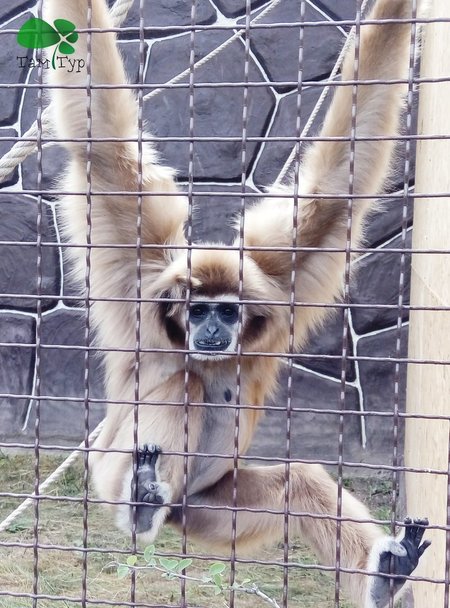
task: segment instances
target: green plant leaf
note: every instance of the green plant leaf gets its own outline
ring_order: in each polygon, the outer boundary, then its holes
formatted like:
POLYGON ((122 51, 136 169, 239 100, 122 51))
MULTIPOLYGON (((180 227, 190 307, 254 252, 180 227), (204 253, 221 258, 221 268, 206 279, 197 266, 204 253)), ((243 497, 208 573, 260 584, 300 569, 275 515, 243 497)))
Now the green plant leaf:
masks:
POLYGON ((57 44, 60 40, 60 34, 49 24, 41 19, 32 17, 25 22, 20 29, 17 36, 17 42, 22 46, 29 49, 46 48, 57 44))
POLYGON ((15 533, 19 532, 24 531, 30 528, 31 524, 19 523, 12 523, 6 530, 6 532, 11 533, 15 533))
POLYGON ((216 596, 221 594, 222 593, 222 589, 220 587, 216 587, 214 591, 214 593, 216 596))
POLYGON ((160 565, 162 566, 169 571, 170 571, 174 570, 177 566, 180 560, 162 557, 160 558, 159 559, 160 565))
POLYGON ((122 564, 118 566, 117 571, 117 575, 119 579, 125 578, 128 574, 129 573, 129 569, 127 565, 122 564))
POLYGON ((131 567, 132 567, 136 564, 137 560, 137 556, 135 555, 130 555, 127 559, 127 565, 131 567))
POLYGON ((239 584, 239 586, 244 586, 252 581, 250 580, 252 579, 246 578, 242 580, 239 584))
POLYGON ((146 547, 144 551, 144 560, 148 562, 153 556, 155 552, 155 545, 150 545, 146 547))
POLYGON ((216 562, 211 565, 209 569, 209 574, 212 576, 219 574, 220 575, 225 571, 226 567, 226 565, 222 563, 216 562))
POLYGON ((212 578, 216 586, 222 589, 223 582, 220 574, 216 574, 212 576, 212 578))
POLYGON ((185 558, 185 559, 180 560, 176 568, 177 571, 181 571, 186 568, 190 566, 192 564, 193 560, 189 558, 185 558))
POLYGON ((62 41, 58 48, 59 52, 63 55, 69 55, 74 53, 76 49, 65 41, 62 41))

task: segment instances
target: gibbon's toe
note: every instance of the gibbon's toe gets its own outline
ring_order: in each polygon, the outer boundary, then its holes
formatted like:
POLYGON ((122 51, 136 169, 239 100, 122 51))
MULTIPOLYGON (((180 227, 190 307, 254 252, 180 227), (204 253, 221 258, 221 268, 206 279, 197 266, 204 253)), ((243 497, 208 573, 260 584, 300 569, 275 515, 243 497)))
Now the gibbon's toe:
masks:
POLYGON ((138 469, 144 467, 155 467, 158 456, 161 454, 162 449, 158 446, 153 444, 145 444, 142 448, 138 450, 138 469))

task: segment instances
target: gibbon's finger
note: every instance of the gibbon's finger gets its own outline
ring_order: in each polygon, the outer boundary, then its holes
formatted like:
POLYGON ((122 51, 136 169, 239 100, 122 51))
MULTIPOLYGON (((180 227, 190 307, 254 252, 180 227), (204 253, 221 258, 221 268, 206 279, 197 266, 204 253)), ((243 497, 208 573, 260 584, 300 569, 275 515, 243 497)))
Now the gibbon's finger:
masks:
MULTIPOLYGON (((408 517, 405 518, 403 524, 404 522, 405 526, 410 526, 412 523, 412 518, 408 517)), ((405 531, 406 533, 406 530, 405 531)))
POLYGON ((418 554, 419 558, 422 556, 425 551, 432 543, 430 540, 426 540, 419 546, 418 550, 418 554))
POLYGON ((151 467, 155 467, 158 457, 161 452, 161 448, 158 446, 154 444, 147 444, 149 445, 145 446, 146 450, 146 464, 151 467))
POLYGON ((413 524, 408 517, 409 523, 405 522, 406 527, 405 532, 405 538, 417 546, 421 543, 426 528, 429 524, 428 519, 424 518, 417 518, 413 520, 413 524))
POLYGON ((145 444, 142 449, 138 451, 138 467, 141 468, 146 464, 146 459, 147 445, 145 444))

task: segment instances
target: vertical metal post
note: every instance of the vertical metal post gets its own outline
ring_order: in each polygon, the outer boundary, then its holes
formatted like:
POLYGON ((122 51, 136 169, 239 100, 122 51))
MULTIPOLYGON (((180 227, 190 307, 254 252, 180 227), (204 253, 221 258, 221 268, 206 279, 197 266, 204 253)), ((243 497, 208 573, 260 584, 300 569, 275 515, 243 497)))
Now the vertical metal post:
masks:
MULTIPOLYGON (((449 607, 448 577, 449 573, 448 493, 449 487, 449 430, 450 366, 442 364, 410 363, 408 368, 407 413, 434 417, 434 419, 419 418, 406 420, 405 459, 407 467, 438 471, 443 474, 417 473, 408 472, 406 476, 408 511, 415 515, 428 515, 432 524, 444 527, 426 533, 433 543, 422 561, 417 575, 448 581, 444 584, 415 582, 414 589, 414 608, 426 608, 432 606, 449 607)), ((450 172, 449 168, 450 150, 450 113, 447 106, 450 95, 450 55, 449 50, 450 22, 435 22, 427 26, 424 37, 422 60, 422 77, 436 81, 421 84, 420 95, 419 134, 440 137, 419 141, 417 151, 416 194, 414 217, 413 250, 448 250, 450 234, 450 172)), ((411 312, 409 343, 409 359, 450 361, 450 310, 436 310, 450 306, 449 254, 416 254, 412 257, 411 305, 435 310, 417 310, 411 312)), ((446 0, 432 0, 429 19, 450 19, 450 3, 446 0)))

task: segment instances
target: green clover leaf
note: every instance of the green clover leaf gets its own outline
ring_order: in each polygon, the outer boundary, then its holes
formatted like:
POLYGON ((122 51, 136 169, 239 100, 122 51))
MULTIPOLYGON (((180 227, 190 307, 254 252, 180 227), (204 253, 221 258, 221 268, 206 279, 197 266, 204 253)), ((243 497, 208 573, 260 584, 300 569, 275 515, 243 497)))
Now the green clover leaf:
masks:
POLYGON ((70 42, 76 42, 78 39, 78 35, 75 31, 75 25, 71 22, 67 20, 61 19, 57 19, 54 21, 54 25, 62 37, 66 38, 70 42))
POLYGON ((64 41, 59 45, 58 49, 61 54, 66 55, 72 54, 75 52, 75 48, 66 42, 64 41))
POLYGON ((29 49, 47 48, 60 42, 60 35, 53 27, 43 20, 38 18, 31 18, 23 24, 17 36, 17 42, 22 46, 29 49))

